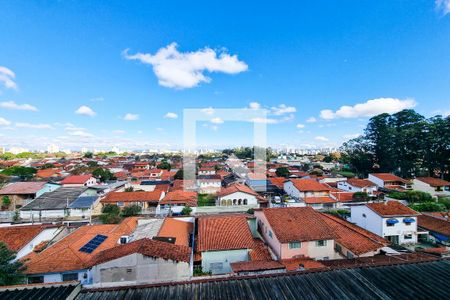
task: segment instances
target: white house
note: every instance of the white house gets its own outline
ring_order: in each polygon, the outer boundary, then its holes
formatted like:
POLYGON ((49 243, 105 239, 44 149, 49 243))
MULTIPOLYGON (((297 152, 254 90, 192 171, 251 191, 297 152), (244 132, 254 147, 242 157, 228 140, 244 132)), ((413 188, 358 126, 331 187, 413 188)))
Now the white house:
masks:
POLYGON ((377 185, 369 180, 365 179, 351 178, 345 181, 341 181, 337 182, 337 188, 338 188, 345 191, 352 192, 365 192, 369 195, 374 195, 377 190, 377 185))
POLYGON ((216 193, 221 189, 222 183, 221 177, 218 175, 199 175, 197 178, 197 185, 199 193, 215 194, 216 193))
POLYGON ((434 196, 450 196, 450 182, 438 178, 428 177, 418 177, 413 180, 413 189, 429 193, 434 196))
POLYGON ((259 201, 263 201, 263 198, 250 188, 243 184, 238 183, 230 185, 226 188, 222 189, 217 195, 217 206, 242 206, 259 207, 259 201))
POLYGON ((85 174, 87 175, 72 175, 65 178, 59 183, 66 187, 83 187, 92 186, 97 184, 97 179, 95 178, 90 174, 85 174))
POLYGON ((417 223, 417 216, 420 214, 397 201, 386 201, 388 202, 376 203, 370 203, 363 205, 359 205, 351 206, 351 221, 357 225, 386 239, 395 244, 412 244, 417 243, 418 236, 417 223))
POLYGON ((330 187, 317 181, 313 179, 291 179, 284 182, 284 189, 287 194, 296 201, 306 206, 310 206, 316 209, 327 209, 336 207, 337 200, 331 197, 330 192, 330 187))
POLYGON ((390 173, 372 173, 368 175, 368 180, 374 183, 379 187, 388 189, 399 190, 408 190, 412 188, 411 183, 411 182, 395 175, 390 173))

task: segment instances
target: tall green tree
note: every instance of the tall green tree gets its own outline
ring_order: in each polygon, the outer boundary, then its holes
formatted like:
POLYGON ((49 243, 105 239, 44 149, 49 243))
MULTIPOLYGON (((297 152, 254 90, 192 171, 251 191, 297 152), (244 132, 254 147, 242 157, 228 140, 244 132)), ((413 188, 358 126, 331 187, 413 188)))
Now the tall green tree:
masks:
POLYGON ((6 244, 0 241, 0 286, 11 285, 17 284, 24 283, 25 277, 23 274, 25 267, 21 261, 14 261, 16 257, 16 253, 8 248, 6 244))

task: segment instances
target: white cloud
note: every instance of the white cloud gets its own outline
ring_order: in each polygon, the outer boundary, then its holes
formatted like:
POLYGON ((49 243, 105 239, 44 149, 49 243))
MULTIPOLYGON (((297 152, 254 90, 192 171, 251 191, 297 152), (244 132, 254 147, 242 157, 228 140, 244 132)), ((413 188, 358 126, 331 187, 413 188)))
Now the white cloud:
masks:
POLYGON ((36 129, 54 129, 54 127, 49 124, 35 124, 23 122, 18 122, 14 124, 18 128, 36 129))
POLYGON ((83 105, 82 104, 75 112, 76 114, 88 116, 92 117, 96 115, 96 112, 91 109, 90 107, 83 105))
POLYGON ((12 89, 17 89, 17 85, 14 80, 15 78, 15 73, 11 70, 3 66, 0 66, 0 82, 5 88, 12 89))
POLYGON ((181 89, 194 87, 203 82, 209 83, 212 79, 204 74, 205 71, 210 72, 220 72, 228 74, 236 74, 247 70, 248 66, 245 62, 239 61, 237 55, 231 55, 223 51, 216 51, 208 47, 192 52, 178 52, 176 43, 172 43, 167 46, 158 50, 154 55, 147 53, 139 53, 129 56, 127 48, 123 53, 124 57, 129 60, 138 60, 145 64, 153 65, 153 70, 158 79, 159 84, 166 87, 181 89))
POLYGON ((296 112, 296 108, 291 106, 287 106, 284 104, 282 104, 277 107, 272 107, 271 110, 272 114, 277 115, 282 115, 288 113, 292 113, 296 112))
POLYGON ((202 109, 202 112, 208 115, 210 115, 214 114, 215 110, 213 109, 215 108, 210 107, 202 109))
POLYGON ((438 11, 442 12, 443 15, 448 15, 446 14, 450 13, 450 0, 436 0, 435 2, 435 6, 438 11))
POLYGON ((7 126, 11 124, 12 123, 8 120, 2 117, 0 117, 0 126, 7 126))
POLYGON ((260 103, 256 102, 253 102, 249 103, 249 108, 252 109, 260 109, 261 107, 260 103))
POLYGON ((16 110, 36 111, 38 111, 38 109, 36 107, 29 104, 18 104, 13 101, 5 101, 0 103, 0 107, 2 108, 16 110))
POLYGON ((260 123, 273 124, 277 124, 290 121, 294 119, 294 115, 292 114, 288 115, 281 118, 264 118, 260 117, 249 119, 249 122, 260 123))
POLYGON ((212 117, 211 122, 215 124, 221 124, 225 122, 220 118, 216 117, 217 118, 213 118, 212 117))
POLYGON ((346 134, 342 137, 345 139, 353 139, 358 137, 362 134, 346 134))
POLYGON ((93 137, 94 135, 90 133, 83 130, 72 130, 74 131, 69 131, 68 134, 72 136, 83 137, 93 137))
POLYGON ((164 117, 165 118, 171 119, 175 119, 179 117, 178 116, 177 114, 172 112, 168 112, 164 117))
POLYGON ((123 118, 124 120, 129 121, 134 121, 139 119, 139 115, 137 114, 127 113, 123 118))
POLYGON ((311 117, 307 119, 306 122, 309 123, 314 123, 318 120, 314 117, 311 117))
POLYGON ((329 139, 323 136, 317 136, 316 135, 315 140, 324 142, 329 141, 329 139))
POLYGON ((353 106, 342 106, 335 112, 329 109, 323 110, 320 113, 320 118, 328 120, 338 118, 348 118, 371 117, 383 113, 390 113, 390 114, 398 112, 404 109, 412 108, 416 106, 416 102, 412 99, 407 99, 403 100, 394 98, 378 98, 376 99, 371 99, 364 103, 360 103, 353 106))
POLYGON ((305 125, 303 124, 297 124, 297 126, 296 127, 300 129, 303 128, 305 128, 305 125))
POLYGON ((119 135, 125 134, 127 132, 123 130, 114 130, 113 133, 119 135))

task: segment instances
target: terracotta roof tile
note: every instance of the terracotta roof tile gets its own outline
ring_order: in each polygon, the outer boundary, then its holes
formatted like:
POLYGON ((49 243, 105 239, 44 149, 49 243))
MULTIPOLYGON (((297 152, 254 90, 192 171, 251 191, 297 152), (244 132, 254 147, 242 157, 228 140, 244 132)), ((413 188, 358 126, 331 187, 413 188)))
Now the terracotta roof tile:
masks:
POLYGON ((328 191, 331 189, 330 188, 324 185, 313 179, 292 179, 290 180, 297 189, 302 192, 313 191, 318 191, 316 192, 323 191, 328 191))
POLYGON ((301 268, 306 269, 315 269, 326 268, 326 266, 319 262, 309 258, 288 258, 290 259, 286 259, 280 260, 280 263, 285 266, 286 270, 289 271, 297 271, 301 268))
POLYGON ((233 215, 227 216, 210 216, 200 217, 198 220, 198 236, 197 251, 201 252, 206 251, 228 250, 239 249, 252 249, 254 245, 253 237, 247 222, 247 217, 244 215, 233 215))
POLYGON ((383 217, 406 216, 414 216, 419 214, 419 213, 397 201, 386 201, 388 202, 374 203, 370 203, 366 204, 369 208, 379 215, 383 217))
POLYGON ((56 226, 40 225, 16 225, 14 226, 10 226, 0 227, 0 241, 5 243, 9 249, 17 252, 36 237, 40 233, 46 228, 53 227, 56 226))
POLYGON ((43 189, 46 183, 47 182, 17 182, 8 185, 0 190, 0 195, 10 195, 29 194, 34 194, 43 189))
POLYGON ((427 215, 419 215, 418 218, 418 226, 419 226, 426 229, 427 230, 439 233, 448 236, 450 236, 450 222, 447 221, 442 219, 427 215))
POLYGON ((100 201, 103 203, 128 202, 154 202, 158 203, 160 199, 161 199, 163 195, 162 191, 156 190, 158 191, 144 192, 138 192, 140 191, 132 192, 111 192, 106 195, 107 196, 100 201))
POLYGON ((307 241, 333 239, 334 235, 331 229, 316 210, 310 207, 293 207, 289 208, 266 208, 262 210, 274 232, 277 238, 281 243, 285 243, 297 241, 307 241))
POLYGON ((348 184, 349 184, 353 186, 362 188, 365 187, 369 187, 376 186, 374 183, 367 179, 350 178, 347 180, 348 184))
POLYGON ((303 198, 304 202, 307 204, 321 204, 336 203, 337 201, 337 200, 330 197, 325 196, 323 197, 307 197, 303 198))
POLYGON ((232 194, 233 193, 240 192, 248 194, 255 196, 259 196, 256 192, 249 187, 243 184, 237 183, 236 183, 222 189, 217 195, 219 197, 220 197, 232 194))
POLYGON ((275 270, 280 269, 284 270, 285 266, 279 262, 271 260, 263 261, 259 260, 261 261, 251 261, 239 262, 231 263, 230 265, 232 269, 232 271, 236 273, 243 272, 259 271, 268 270, 275 270))
POLYGON ((163 223, 161 227, 157 236, 160 237, 171 237, 175 238, 175 244, 180 245, 189 246, 190 235, 193 229, 193 225, 191 222, 179 220, 172 218, 166 218, 163 223))
POLYGON ((439 187, 450 186, 450 182, 447 181, 442 179, 430 177, 417 177, 416 179, 423 182, 428 184, 433 187, 439 187))
POLYGON ((87 182, 92 176, 91 174, 87 174, 85 175, 72 175, 65 178, 59 183, 63 184, 83 184, 87 182))
POLYGON ((408 183, 408 180, 406 180, 393 174, 389 173, 372 173, 369 175, 371 175, 380 179, 386 182, 386 181, 391 182, 393 181, 396 182, 408 183))
POLYGON ((197 206, 198 196, 197 192, 180 190, 175 190, 177 191, 172 191, 168 192, 165 196, 160 202, 160 204, 183 204, 187 205, 191 207, 195 207, 197 206))
POLYGON ((283 189, 284 187, 284 183, 287 179, 283 177, 273 177, 275 178, 270 178, 269 181, 274 185, 280 189, 283 189))
POLYGON ((266 246, 262 240, 258 239, 254 239, 254 243, 253 247, 250 252, 250 259, 253 260, 271 260, 272 258, 269 251, 267 246, 266 246))

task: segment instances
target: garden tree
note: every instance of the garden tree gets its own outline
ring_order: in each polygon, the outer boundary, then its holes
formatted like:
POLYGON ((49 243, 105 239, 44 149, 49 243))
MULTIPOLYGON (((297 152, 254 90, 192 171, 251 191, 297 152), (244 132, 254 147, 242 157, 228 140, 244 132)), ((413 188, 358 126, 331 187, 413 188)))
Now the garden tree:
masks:
POLYGON ((41 168, 42 169, 49 169, 54 168, 54 164, 50 163, 48 163, 44 164, 41 168))
POLYGON ((289 177, 290 173, 289 169, 286 167, 280 167, 276 169, 276 175, 280 177, 285 177, 285 178, 289 177))
POLYGON ((1 174, 9 176, 17 176, 21 178, 23 180, 31 179, 37 171, 35 168, 29 167, 18 166, 14 166, 6 169, 1 172, 1 174))
POLYGON ((9 152, 7 152, 3 153, 1 156, 0 154, 0 159, 3 160, 11 160, 15 158, 15 155, 14 154, 9 152))
POLYGON ((107 181, 116 179, 114 175, 108 169, 96 168, 92 173, 93 176, 98 179, 102 182, 106 182, 107 181))
POLYGON ((447 210, 450 210, 450 197, 446 197, 444 198, 439 198, 438 203, 442 204, 443 205, 444 205, 447 210))
POLYGON ((333 157, 331 155, 327 155, 323 158, 323 162, 329 163, 333 161, 333 157))
POLYGON ((179 169, 174 176, 174 179, 183 180, 184 176, 183 169, 179 169))
POLYGON ((363 151, 373 153, 374 162, 371 164, 373 167, 373 163, 377 164, 379 172, 391 172, 394 165, 394 150, 392 146, 393 140, 394 138, 392 129, 390 125, 390 115, 386 113, 381 114, 371 118, 365 130, 365 137, 357 138, 358 142, 364 142, 364 147, 363 151))
POLYGON ((314 168, 310 173, 310 175, 322 176, 323 174, 323 170, 319 168, 314 168))
POLYGON ((192 208, 188 206, 186 206, 182 209, 181 214, 184 215, 189 216, 192 212, 192 208))
POLYGON ((449 162, 450 154, 450 115, 445 118, 441 116, 436 116, 428 120, 425 131, 428 133, 423 142, 426 146, 424 156, 424 167, 428 170, 426 175, 431 176, 435 173, 444 174, 446 170, 449 170, 450 160, 449 162))
POLYGON ((122 211, 122 217, 127 217, 139 215, 142 209, 140 206, 136 205, 130 205, 125 207, 124 207, 122 211))
POLYGON ((2 199, 2 206, 9 207, 11 203, 11 201, 9 197, 10 196, 3 196, 2 199))
POLYGON ((93 153, 91 152, 88 152, 84 153, 84 158, 93 158, 93 153))
POLYGON ((160 169, 170 170, 171 168, 170 162, 169 164, 166 160, 164 160, 159 164, 158 163, 157 168, 160 169))
POLYGON ((121 220, 120 213, 120 209, 117 205, 113 204, 106 204, 102 209, 102 213, 100 216, 100 220, 105 224, 116 224, 120 222, 121 220))
POLYGON ((366 177, 368 173, 372 172, 373 168, 374 161, 374 156, 371 151, 370 146, 367 140, 363 137, 359 137, 345 142, 341 148, 341 150, 345 152, 345 158, 348 162, 354 169, 357 174, 362 177, 366 177))
POLYGON ((87 163, 88 167, 97 167, 98 166, 98 162, 94 161, 88 161, 87 163))
POLYGON ((409 205, 409 207, 419 212, 437 212, 444 211, 446 206, 440 203, 430 202, 424 202, 422 203, 418 203, 409 205))
POLYGON ((131 186, 126 188, 125 187, 124 192, 133 192, 134 190, 135 189, 131 186))
POLYGON ((365 192, 355 192, 352 197, 354 201, 362 202, 364 201, 368 201, 369 199, 369 195, 365 192))
POLYGON ((16 257, 16 253, 8 248, 6 244, 0 241, 0 286, 19 284, 24 283, 25 277, 23 274, 25 268, 22 262, 18 260, 14 261, 16 257))
POLYGON ((412 191, 398 192, 390 192, 388 196, 392 198, 402 200, 406 200, 410 203, 435 202, 431 194, 425 192, 414 190, 410 190, 412 191))

